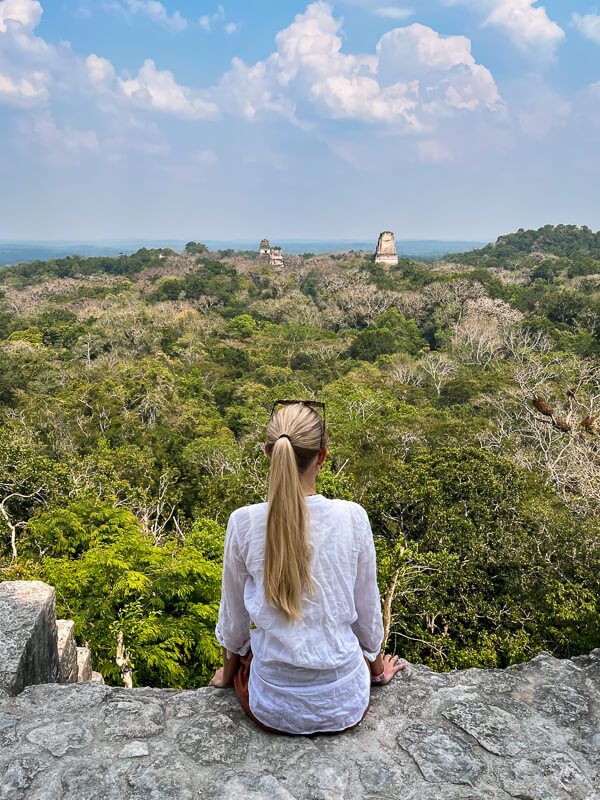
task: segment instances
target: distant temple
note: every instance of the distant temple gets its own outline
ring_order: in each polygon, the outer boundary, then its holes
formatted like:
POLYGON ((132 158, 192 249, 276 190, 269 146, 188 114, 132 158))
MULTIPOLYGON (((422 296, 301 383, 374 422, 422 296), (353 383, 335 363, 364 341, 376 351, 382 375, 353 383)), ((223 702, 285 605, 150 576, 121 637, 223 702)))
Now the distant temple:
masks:
POLYGON ((284 259, 283 252, 281 247, 272 247, 270 255, 270 266, 275 267, 284 267, 284 259))
POLYGON ((265 257, 269 257, 269 266, 277 268, 284 268, 284 259, 283 252, 281 247, 272 247, 269 240, 263 239, 260 244, 259 255, 265 257))
POLYGON ((375 263, 390 266, 397 266, 399 262, 397 253, 394 232, 386 231, 380 234, 375 255, 375 263))

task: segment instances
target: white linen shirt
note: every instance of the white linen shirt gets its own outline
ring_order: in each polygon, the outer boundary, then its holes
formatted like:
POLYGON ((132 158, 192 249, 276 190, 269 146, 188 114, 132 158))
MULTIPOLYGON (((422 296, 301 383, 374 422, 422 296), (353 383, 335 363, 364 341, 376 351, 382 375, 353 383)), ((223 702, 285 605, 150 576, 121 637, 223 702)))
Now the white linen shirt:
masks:
POLYGON ((380 597, 377 584, 375 551, 369 519, 363 507, 354 502, 327 498, 319 494, 306 497, 310 518, 309 530, 312 547, 311 572, 315 586, 314 597, 304 596, 301 621, 288 622, 282 612, 267 603, 263 589, 265 536, 268 505, 264 503, 242 507, 231 513, 226 531, 221 601, 216 632, 217 641, 230 653, 247 654, 251 646, 253 654, 249 679, 249 702, 252 713, 265 725, 289 733, 307 733, 339 731, 356 724, 362 717, 369 703, 370 671, 363 656, 373 662, 379 653, 383 637, 380 597))

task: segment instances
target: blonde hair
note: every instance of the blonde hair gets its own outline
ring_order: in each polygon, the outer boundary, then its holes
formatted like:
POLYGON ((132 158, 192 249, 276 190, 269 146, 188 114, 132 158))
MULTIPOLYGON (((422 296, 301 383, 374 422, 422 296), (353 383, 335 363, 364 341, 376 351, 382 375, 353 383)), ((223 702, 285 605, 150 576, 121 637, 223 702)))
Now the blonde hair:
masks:
POLYGON ((270 605, 282 611, 289 622, 301 619, 303 590, 313 595, 314 587, 310 569, 311 549, 308 534, 309 513, 299 476, 314 459, 326 442, 326 436, 323 418, 312 408, 301 403, 294 403, 284 407, 271 417, 268 425, 265 449, 271 460, 269 479, 268 506, 265 547, 264 580, 265 598, 270 605))

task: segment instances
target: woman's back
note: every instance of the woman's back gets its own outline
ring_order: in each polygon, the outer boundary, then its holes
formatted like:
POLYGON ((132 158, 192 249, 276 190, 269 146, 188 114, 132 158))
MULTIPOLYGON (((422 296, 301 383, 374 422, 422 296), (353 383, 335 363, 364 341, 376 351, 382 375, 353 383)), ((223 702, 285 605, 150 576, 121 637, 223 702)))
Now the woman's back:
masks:
POLYGON ((368 704, 371 677, 363 655, 375 659, 383 636, 379 595, 376 582, 374 546, 367 514, 361 506, 353 502, 328 499, 318 494, 306 498, 309 515, 309 541, 311 548, 311 573, 314 585, 312 596, 304 591, 301 619, 289 622, 284 613, 266 602, 264 587, 265 539, 268 503, 241 507, 231 515, 227 531, 222 600, 217 635, 222 645, 238 653, 246 645, 250 620, 256 626, 251 635, 252 660, 249 689, 251 710, 259 720, 270 727, 295 733, 342 729, 357 723, 368 704))

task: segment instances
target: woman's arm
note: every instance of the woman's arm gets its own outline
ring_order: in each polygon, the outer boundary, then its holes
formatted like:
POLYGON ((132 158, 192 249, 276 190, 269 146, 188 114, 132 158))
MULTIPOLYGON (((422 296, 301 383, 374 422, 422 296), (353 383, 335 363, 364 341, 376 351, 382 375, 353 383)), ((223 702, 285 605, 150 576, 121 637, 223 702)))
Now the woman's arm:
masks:
POLYGON ((239 550, 238 534, 234 514, 229 517, 225 540, 221 599, 217 624, 215 630, 216 637, 223 650, 223 666, 215 674, 209 685, 221 687, 232 685, 233 677, 240 663, 240 655, 246 655, 250 647, 250 618, 244 604, 244 588, 248 575, 245 564, 239 550))
POLYGON ((357 567, 354 589, 354 601, 357 618, 352 625, 352 629, 358 639, 366 659, 373 664, 379 659, 384 632, 381 609, 381 600, 377 582, 376 557, 373 537, 367 513, 362 507, 358 506, 359 519, 355 523, 358 527, 356 534, 360 548, 358 556, 357 567))
POLYGON ((372 531, 366 511, 360 506, 361 514, 362 549, 359 554, 354 596, 358 617, 352 628, 360 643, 371 673, 372 682, 377 685, 385 685, 406 665, 398 663, 398 657, 394 655, 384 654, 381 648, 384 633, 381 609, 381 600, 377 580, 376 557, 372 531))

